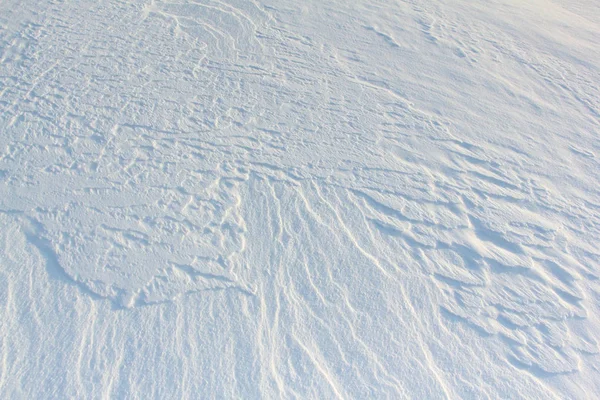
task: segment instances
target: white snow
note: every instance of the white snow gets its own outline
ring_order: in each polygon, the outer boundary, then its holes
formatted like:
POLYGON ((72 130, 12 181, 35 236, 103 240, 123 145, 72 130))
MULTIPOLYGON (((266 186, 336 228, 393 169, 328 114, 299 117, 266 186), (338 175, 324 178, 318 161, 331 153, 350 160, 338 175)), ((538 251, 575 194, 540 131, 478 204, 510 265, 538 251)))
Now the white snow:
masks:
POLYGON ((0 3, 0 399, 122 398, 126 399, 287 398, 310 399, 599 398, 600 386, 600 4, 594 0, 352 0, 177 0, 6 0, 0 3))

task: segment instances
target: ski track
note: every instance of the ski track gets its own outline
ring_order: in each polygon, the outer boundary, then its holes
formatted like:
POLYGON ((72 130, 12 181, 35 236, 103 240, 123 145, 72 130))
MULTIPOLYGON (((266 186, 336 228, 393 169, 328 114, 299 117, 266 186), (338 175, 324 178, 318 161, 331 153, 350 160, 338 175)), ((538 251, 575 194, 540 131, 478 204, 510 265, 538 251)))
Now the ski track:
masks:
POLYGON ((226 0, 139 1, 135 0, 11 2, 0 3, 0 133, 0 398, 591 398, 600 391, 599 349, 600 253, 599 138, 600 130, 600 8, 590 1, 477 2, 445 1, 274 2, 226 0))

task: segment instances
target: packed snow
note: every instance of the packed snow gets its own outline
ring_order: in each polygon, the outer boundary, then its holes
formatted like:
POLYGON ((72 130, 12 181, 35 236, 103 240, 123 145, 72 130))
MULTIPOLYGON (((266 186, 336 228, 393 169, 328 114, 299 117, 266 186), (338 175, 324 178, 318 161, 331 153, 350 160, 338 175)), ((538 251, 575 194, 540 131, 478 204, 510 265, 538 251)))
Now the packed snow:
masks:
POLYGON ((0 3, 0 398, 7 399, 235 399, 497 399, 599 399, 600 395, 600 4, 595 0, 173 0, 5 0, 0 3))

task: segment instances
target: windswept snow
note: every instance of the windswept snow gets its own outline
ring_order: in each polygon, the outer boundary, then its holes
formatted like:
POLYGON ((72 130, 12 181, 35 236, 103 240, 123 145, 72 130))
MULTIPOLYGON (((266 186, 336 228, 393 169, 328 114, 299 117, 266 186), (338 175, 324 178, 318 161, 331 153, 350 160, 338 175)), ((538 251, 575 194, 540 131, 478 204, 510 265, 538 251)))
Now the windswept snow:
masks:
POLYGON ((5 0, 0 7, 0 398, 199 398, 430 398, 598 398, 600 389, 600 6, 593 0, 400 1, 180 0, 176 2, 152 0, 5 0))

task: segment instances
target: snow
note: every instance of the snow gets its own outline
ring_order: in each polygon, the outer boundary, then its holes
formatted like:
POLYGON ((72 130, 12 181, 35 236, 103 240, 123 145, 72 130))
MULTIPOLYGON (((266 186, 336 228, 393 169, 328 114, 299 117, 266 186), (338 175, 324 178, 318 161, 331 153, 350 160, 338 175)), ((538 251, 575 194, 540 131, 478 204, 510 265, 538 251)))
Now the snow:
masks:
POLYGON ((595 398, 600 396, 600 141, 600 6, 594 0, 390 1, 190 0, 6 1, 0 3, 0 398, 359 398, 595 398))

